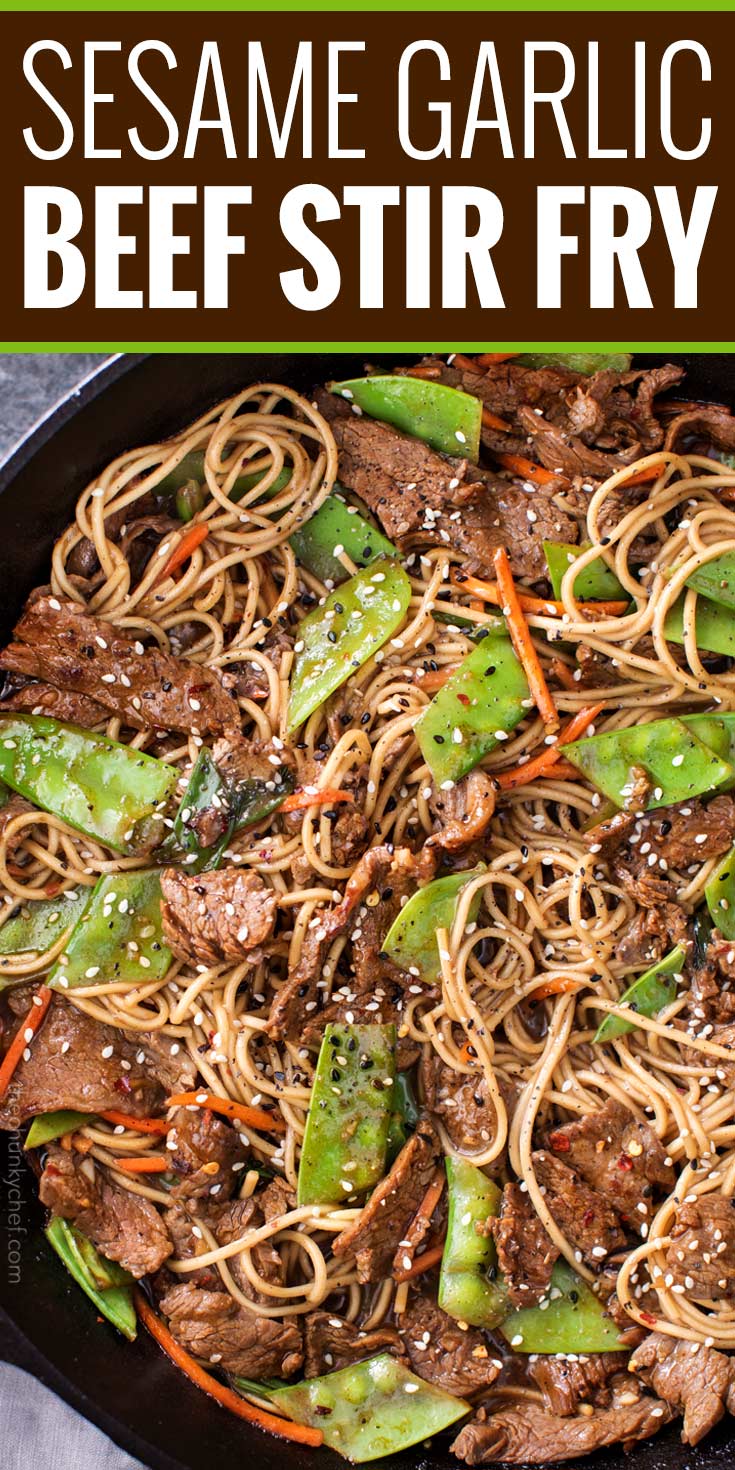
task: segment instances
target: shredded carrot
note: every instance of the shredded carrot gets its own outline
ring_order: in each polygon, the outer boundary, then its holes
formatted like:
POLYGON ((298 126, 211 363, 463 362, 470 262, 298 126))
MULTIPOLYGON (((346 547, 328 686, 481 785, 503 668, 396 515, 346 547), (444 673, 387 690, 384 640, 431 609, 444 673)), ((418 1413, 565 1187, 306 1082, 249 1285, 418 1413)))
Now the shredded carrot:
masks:
POLYGON ((321 790, 310 793, 304 790, 294 792, 285 798, 280 807, 280 812, 290 812, 303 810, 313 806, 344 802, 354 803, 354 796, 351 792, 335 788, 326 788, 321 790))
POLYGON ((441 1261, 444 1249, 443 1242, 428 1249, 414 1259, 409 1267, 393 1274, 397 1283, 407 1281, 429 1269, 441 1261))
POLYGON ((220 1383, 195 1361, 177 1341, 154 1311, 140 1288, 134 1289, 134 1302, 137 1313, 144 1326, 170 1359, 199 1388, 216 1400, 220 1405, 239 1417, 282 1438, 315 1447, 323 1443, 323 1435, 319 1430, 296 1424, 254 1406, 231 1389, 220 1383))
POLYGON ((455 353, 449 366, 457 367, 461 371, 482 374, 483 370, 482 366, 475 360, 461 353, 455 353))
POLYGON ((416 364, 407 369, 405 375, 425 379, 436 379, 440 376, 441 368, 430 362, 425 364, 416 364))
POLYGON ((478 355, 476 360, 479 366, 486 368, 491 366, 497 363, 501 363, 512 359, 518 356, 518 353, 486 353, 478 355))
POLYGON ((494 456, 503 469, 535 484, 547 484, 565 477, 554 473, 543 467, 521 456, 509 453, 494 452, 494 456))
POLYGON ((552 659, 550 665, 550 672, 567 691, 575 691, 577 687, 573 672, 563 660, 557 657, 552 659))
POLYGON ((535 1001, 552 997, 558 994, 575 993, 583 983, 576 978, 569 976, 564 977, 556 977, 543 984, 530 993, 528 998, 535 1001))
POLYGON ((170 1125, 164 1119, 142 1118, 136 1118, 122 1112, 111 1110, 103 1111, 99 1116, 117 1126, 121 1125, 130 1130, 141 1133, 154 1134, 163 1136, 167 1134, 170 1125))
POLYGON ((172 552, 153 584, 155 586, 164 581, 188 560, 194 551, 199 547, 209 534, 209 524, 205 522, 198 522, 191 525, 172 552))
POLYGON ((483 426, 489 429, 495 430, 502 433, 510 433, 513 427, 505 420, 499 416, 491 412, 488 408, 483 406, 481 416, 483 426))
POLYGON ((23 1056, 24 1051, 41 1025, 53 997, 53 991, 43 984, 34 996, 29 1010, 10 1044, 0 1067, 0 1101, 4 1098, 16 1069, 23 1056))
POLYGON ((194 1091, 173 1095, 167 1099, 167 1107, 180 1107, 199 1106, 232 1119, 236 1119, 258 1130, 280 1133, 285 1131, 285 1125, 281 1119, 259 1108, 236 1102, 228 1098, 222 1098, 204 1091, 194 1091))
POLYGON ((416 1214, 423 1220, 430 1220, 443 1192, 445 1180, 445 1175, 442 1168, 437 1174, 428 1187, 424 1197, 416 1214))
POLYGON ((439 669, 427 671, 426 674, 420 677, 415 680, 417 686, 427 692, 432 693, 437 691, 442 688, 456 671, 457 666, 450 666, 439 669))
MULTIPOLYGON (((580 709, 562 730, 556 744, 548 746, 537 756, 520 765, 498 773, 494 778, 501 790, 511 789, 552 772, 556 776, 562 774, 560 767, 562 762, 561 745, 579 738, 605 707, 604 701, 580 709)), ((575 775, 579 773, 573 767, 575 775)))
MULTIPOLYGON (((453 577, 453 584, 464 591, 493 605, 501 608, 506 605, 497 584, 480 579, 460 572, 453 577)), ((540 598, 516 589, 519 604, 524 611, 544 616, 561 615, 566 611, 564 604, 552 598, 540 598)), ((617 615, 627 610, 628 602, 619 601, 588 601, 577 604, 582 612, 588 611, 597 615, 617 615)))
POLYGON ((171 1166, 169 1160, 160 1156, 143 1156, 126 1159, 116 1159, 114 1166, 125 1173, 134 1174, 156 1174, 168 1172, 171 1166))
POLYGON ((648 483, 659 478, 664 471, 665 465, 662 461, 648 466, 634 475, 622 482, 621 488, 626 488, 648 483))
POLYGON ((507 553, 504 547, 499 547, 494 554, 493 561, 500 593, 507 611, 507 623, 511 642, 528 679, 530 693, 538 709, 548 734, 559 729, 559 716, 543 672, 518 596, 507 553))

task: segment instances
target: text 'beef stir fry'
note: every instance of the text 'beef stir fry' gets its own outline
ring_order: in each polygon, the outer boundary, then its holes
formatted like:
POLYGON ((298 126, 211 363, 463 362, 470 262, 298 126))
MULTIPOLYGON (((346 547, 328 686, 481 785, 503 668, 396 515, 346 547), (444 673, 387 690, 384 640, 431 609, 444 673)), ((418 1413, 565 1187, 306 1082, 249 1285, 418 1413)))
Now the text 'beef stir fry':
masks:
POLYGON ((48 584, 33 591, 0 658, 0 1127, 20 1129, 49 1217, 47 1239, 93 1304, 88 1313, 133 1339, 142 1323, 184 1372, 234 1414, 282 1437, 363 1462, 439 1437, 467 1464, 553 1462, 644 1439, 679 1417, 685 1444, 696 1445, 735 1403, 735 420, 724 406, 686 402, 680 366, 632 369, 627 356, 456 355, 319 388, 309 401, 283 385, 254 384, 168 441, 124 453, 85 490, 54 552, 48 584))

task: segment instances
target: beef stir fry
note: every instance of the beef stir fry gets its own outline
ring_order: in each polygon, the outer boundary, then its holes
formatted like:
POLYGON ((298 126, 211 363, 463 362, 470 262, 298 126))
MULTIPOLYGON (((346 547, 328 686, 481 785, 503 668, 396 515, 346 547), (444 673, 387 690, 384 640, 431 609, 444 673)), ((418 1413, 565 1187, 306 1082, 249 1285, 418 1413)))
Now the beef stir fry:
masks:
POLYGON ((316 388, 310 401, 283 386, 254 384, 166 442, 125 453, 88 487, 0 657, 0 1126, 20 1131, 39 1180, 49 1242, 90 1300, 90 1331, 150 1332, 189 1378, 261 1429, 362 1462, 441 1436, 467 1465, 557 1462, 646 1438, 678 1419, 684 1443, 696 1446, 735 1404, 735 422, 726 407, 686 402, 682 368, 633 369, 627 357, 457 355, 316 388))

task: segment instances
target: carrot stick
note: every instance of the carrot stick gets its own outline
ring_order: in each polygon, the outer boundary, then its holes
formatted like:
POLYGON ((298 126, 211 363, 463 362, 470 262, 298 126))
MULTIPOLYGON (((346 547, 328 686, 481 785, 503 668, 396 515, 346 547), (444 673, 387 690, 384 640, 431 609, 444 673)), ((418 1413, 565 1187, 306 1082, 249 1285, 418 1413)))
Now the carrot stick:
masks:
POLYGON ((186 562, 195 550, 199 547, 209 534, 209 525, 205 522, 199 522, 192 525, 185 533, 173 551, 152 586, 156 586, 164 581, 186 562))
POLYGON ((303 810, 315 805, 325 805, 342 802, 354 803, 354 794, 348 791, 334 788, 326 788, 310 793, 305 790, 296 791, 285 798, 280 807, 280 812, 290 812, 303 810))
POLYGON ((621 488, 626 488, 651 482, 659 478, 664 471, 665 467, 664 462, 650 465, 629 478, 622 482, 621 488))
POLYGON ((494 430, 504 433, 511 433, 512 427, 507 421, 491 412, 488 408, 483 406, 481 415, 482 423, 485 427, 494 430))
POLYGON ((537 756, 520 765, 500 772, 493 777, 501 790, 511 789, 552 772, 555 776, 560 774, 561 753, 560 746, 581 736, 605 706, 604 701, 591 706, 581 708, 562 730, 556 744, 547 747, 537 756))
POLYGON ((456 367, 461 371, 482 374, 484 369, 479 365, 477 361, 461 353, 455 353, 450 366, 456 367))
POLYGON ((565 977, 556 977, 535 989, 529 994, 528 999, 535 1001, 552 997, 558 994, 575 993, 581 986, 582 982, 571 976, 565 977))
POLYGON ((531 695, 541 715, 548 734, 558 730, 560 722, 557 710, 550 692, 521 606, 505 548, 500 546, 494 554, 493 561, 500 593, 507 608, 507 621, 511 642, 527 676, 531 695))
POLYGON ((577 687, 573 672, 560 658, 552 658, 550 665, 550 671, 552 674, 567 691, 575 691, 577 687))
POLYGON ((480 353, 476 359, 477 364, 483 368, 487 368, 495 364, 504 362, 512 359, 518 356, 518 353, 480 353))
POLYGON ((564 477, 554 473, 545 468, 521 456, 509 453, 493 452, 494 456, 503 469, 535 484, 546 484, 556 481, 564 477))
MULTIPOLYGON (((472 595, 501 608, 506 605, 497 584, 462 573, 457 573, 453 578, 453 584, 472 595)), ((566 610, 563 603, 552 598, 540 598, 516 589, 519 604, 524 611, 544 616, 562 615, 566 610)), ((619 601, 586 601, 578 604, 581 611, 602 615, 616 615, 625 611, 628 606, 628 602, 619 601)))
POLYGON ((114 1167, 128 1174, 156 1174, 168 1172, 171 1166, 168 1159, 158 1156, 147 1156, 145 1157, 134 1157, 127 1159, 116 1159, 114 1167))
POLYGON ((102 1112, 99 1116, 117 1126, 121 1125, 132 1131, 163 1136, 169 1132, 169 1125, 164 1119, 136 1118, 122 1112, 111 1110, 102 1112))
POLYGON ((429 1269, 441 1260, 444 1249, 444 1242, 431 1247, 412 1260, 411 1266, 394 1273, 394 1279, 398 1282, 407 1281, 429 1269))
POLYGON ((139 1317, 146 1329, 175 1365, 198 1387, 235 1415, 281 1438, 316 1447, 323 1442, 323 1436, 319 1430, 293 1423, 254 1406, 206 1372, 176 1341, 166 1326, 153 1310, 140 1288, 134 1289, 134 1304, 139 1317))
POLYGON ((222 1098, 204 1091, 195 1091, 173 1095, 167 1099, 167 1107, 180 1107, 199 1106, 232 1119, 236 1119, 258 1130, 280 1133, 285 1131, 285 1125, 281 1119, 259 1108, 236 1102, 228 1098, 222 1098))
POLYGON ((53 991, 43 984, 34 996, 28 1013, 24 1019, 9 1046, 0 1068, 0 1101, 4 1098, 16 1069, 23 1056, 24 1051, 38 1030, 46 1014, 53 996, 53 991))

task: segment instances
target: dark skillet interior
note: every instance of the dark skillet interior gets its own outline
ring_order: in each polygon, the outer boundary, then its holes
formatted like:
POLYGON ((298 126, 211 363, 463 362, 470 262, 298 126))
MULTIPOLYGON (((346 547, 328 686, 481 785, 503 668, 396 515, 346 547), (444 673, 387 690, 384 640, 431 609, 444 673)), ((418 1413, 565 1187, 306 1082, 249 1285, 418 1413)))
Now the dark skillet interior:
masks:
MULTIPOLYGON (((96 1318, 90 1304, 69 1279, 43 1239, 34 1178, 24 1162, 17 1137, 3 1133, 0 1137, 0 1217, 5 1265, 0 1271, 0 1299, 10 1334, 9 1356, 27 1366, 152 1470, 235 1470, 249 1455, 261 1470, 335 1470, 345 1462, 327 1451, 308 1451, 279 1441, 228 1416, 193 1387, 165 1359, 143 1331, 133 1346, 96 1318), (9 1268, 17 1250, 18 1274, 9 1268)), ((0 635, 5 639, 30 588, 46 579, 52 543, 71 517, 76 497, 92 476, 124 449, 168 436, 219 399, 256 380, 283 381, 304 392, 328 378, 358 375, 364 360, 352 354, 240 355, 162 354, 143 358, 127 356, 102 369, 78 394, 65 401, 24 443, 0 472, 0 544, 5 548, 0 635)), ((732 1465, 732 1434, 722 1425, 704 1446, 693 1451, 681 1446, 676 1425, 635 1449, 636 1470, 706 1470, 732 1465)), ((637 365, 677 360, 688 366, 683 395, 717 401, 735 402, 735 354, 674 354, 637 357, 637 365)), ((440 1443, 393 1459, 390 1464, 417 1470, 448 1470, 453 1462, 440 1443)), ((573 1462, 583 1470, 622 1470, 628 1461, 618 1446, 593 1459, 573 1462)))

